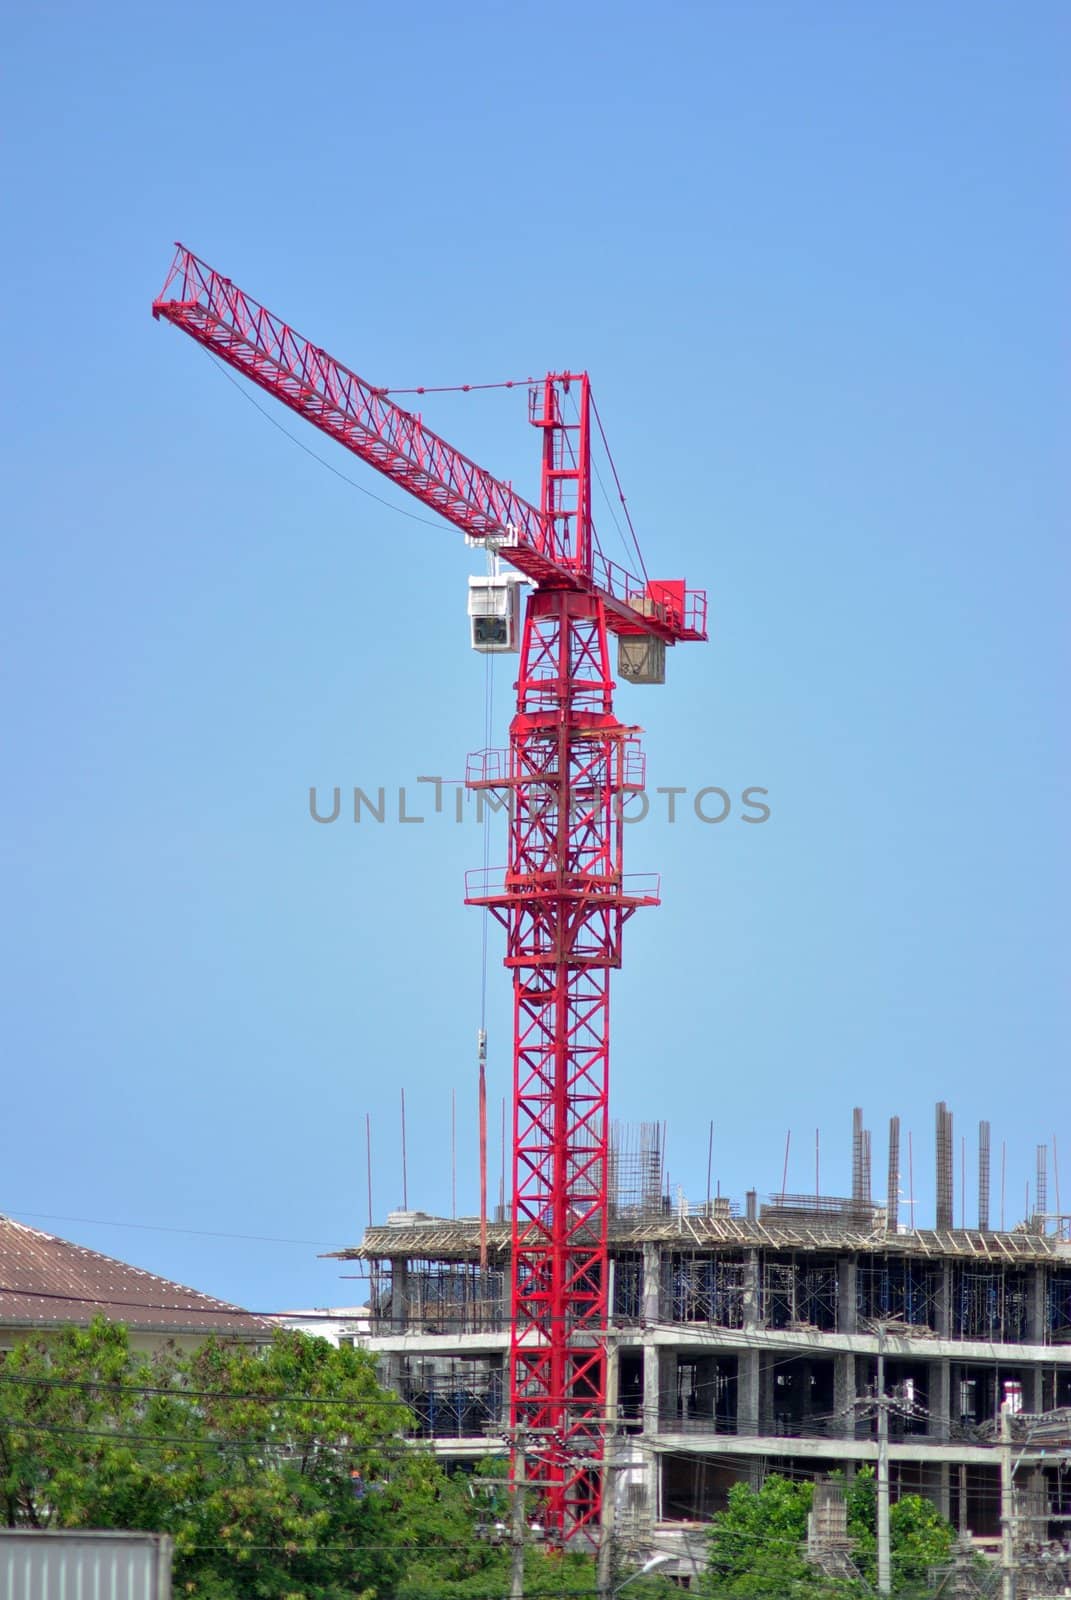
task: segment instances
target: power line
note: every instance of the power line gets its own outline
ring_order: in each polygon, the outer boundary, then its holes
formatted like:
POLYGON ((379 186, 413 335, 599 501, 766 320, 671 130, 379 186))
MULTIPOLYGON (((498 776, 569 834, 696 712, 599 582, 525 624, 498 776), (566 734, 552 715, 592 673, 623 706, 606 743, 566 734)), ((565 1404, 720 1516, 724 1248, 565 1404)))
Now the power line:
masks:
POLYGON ((191 1399, 223 1400, 246 1403, 255 1402, 317 1406, 344 1406, 355 1408, 365 1405, 408 1407, 406 1402, 390 1396, 324 1397, 286 1393, 256 1393, 220 1390, 204 1390, 153 1385, 117 1383, 105 1380, 49 1378, 18 1374, 0 1370, 0 1385, 13 1385, 21 1387, 44 1387, 124 1394, 152 1395, 182 1400, 191 1399))
POLYGON ((14 1218, 21 1217, 30 1217, 108 1227, 115 1227, 143 1231, 163 1232, 201 1237, 232 1239, 247 1242, 263 1242, 324 1248, 338 1248, 338 1241, 287 1238, 212 1230, 204 1230, 165 1225, 157 1225, 47 1213, 19 1208, 4 1208, 0 1215, 14 1218))
MULTIPOLYGON (((275 1326, 279 1317, 286 1314, 276 1310, 253 1311, 234 1305, 180 1305, 110 1298, 99 1296, 82 1296, 46 1290, 33 1286, 0 1284, 0 1294, 10 1294, 22 1298, 84 1305, 155 1311, 197 1316, 235 1317, 239 1316, 253 1319, 272 1319, 275 1326)), ((336 1312, 300 1312, 301 1322, 320 1322, 359 1321, 361 1316, 341 1317, 336 1312)))

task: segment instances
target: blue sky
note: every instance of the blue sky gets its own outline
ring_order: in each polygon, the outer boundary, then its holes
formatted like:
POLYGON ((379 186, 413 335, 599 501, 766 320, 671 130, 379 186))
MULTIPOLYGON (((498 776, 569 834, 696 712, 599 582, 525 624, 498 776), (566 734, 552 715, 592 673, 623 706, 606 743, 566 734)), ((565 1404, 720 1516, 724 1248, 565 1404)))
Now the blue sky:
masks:
MULTIPOLYGON (((668 1121, 671 1183, 703 1197, 710 1120, 722 1192, 776 1191, 790 1129, 789 1189, 810 1189, 820 1128, 823 1189, 849 1187, 851 1106, 864 1105, 882 1193, 887 1116, 912 1130, 919 1220, 932 1217, 933 1103, 947 1099, 968 1142, 970 1214, 977 1119, 1007 1148, 1007 1221, 1021 1216, 1036 1143, 1056 1137, 1071 1205, 1066 1076, 1067 749, 1059 713, 1066 622, 1067 156, 1071 18, 1065 5, 677 3, 416 4, 229 5, 197 13, 121 5, 24 7, 8 21, 5 454, 4 1101, 0 1210, 257 1308, 351 1302, 364 1292, 314 1249, 357 1240, 365 1219, 364 1116, 372 1116, 376 1215, 402 1202, 398 1092, 408 1095, 409 1204, 449 1212, 451 1091, 457 1105, 458 1210, 474 1210, 475 1042, 481 991, 480 914, 462 907, 463 872, 483 859, 476 825, 312 823, 309 785, 397 789, 424 773, 455 777, 484 736, 484 663, 466 649, 465 580, 479 566, 453 529, 425 527, 355 491, 271 426, 188 340, 149 317, 177 237, 376 384, 479 383, 569 366, 589 368, 650 571, 709 589, 713 641, 673 652, 665 689, 621 688, 620 713, 646 727, 649 785, 769 789, 768 823, 667 821, 663 799, 628 838, 630 868, 662 871, 664 906, 632 920, 616 992, 612 1100, 617 1117, 668 1121)), ((535 492, 538 454, 520 390, 424 401, 428 423, 523 491, 535 492)), ((492 1104, 507 1092, 510 998, 493 931, 488 984, 492 1104)), ((393 507, 405 497, 283 412, 277 420, 393 507)), ((497 666, 497 740, 504 741, 511 672, 497 666)))

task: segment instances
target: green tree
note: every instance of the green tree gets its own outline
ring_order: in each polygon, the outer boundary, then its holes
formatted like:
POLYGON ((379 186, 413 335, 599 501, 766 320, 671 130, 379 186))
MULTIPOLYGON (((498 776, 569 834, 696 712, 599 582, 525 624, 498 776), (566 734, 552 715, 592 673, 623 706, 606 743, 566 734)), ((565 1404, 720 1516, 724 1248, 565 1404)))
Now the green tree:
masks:
POLYGON ((47 1343, 23 1344, 9 1354, 0 1371, 0 1492, 7 1525, 37 1527, 79 1525, 85 1522, 88 1505, 105 1490, 119 1463, 132 1457, 128 1445, 140 1424, 137 1386, 154 1382, 150 1365, 131 1356, 124 1328, 99 1321, 88 1329, 68 1329, 47 1343))
MULTIPOLYGON (((847 1487, 848 1532, 854 1541, 853 1559, 867 1587, 828 1580, 807 1564, 803 1556, 813 1485, 771 1474, 758 1492, 741 1483, 730 1490, 727 1509, 713 1518, 709 1548, 709 1568, 703 1586, 708 1597, 810 1597, 815 1600, 868 1593, 876 1579, 876 1495, 873 1469, 862 1468, 847 1487)), ((922 1497, 908 1494, 893 1504, 890 1513, 890 1544, 893 1593, 905 1600, 925 1594, 928 1568, 947 1562, 955 1534, 933 1505, 922 1497)))
POLYGON ((798 1594, 820 1600, 858 1593, 852 1586, 831 1582, 808 1565, 803 1556, 813 1492, 812 1484, 771 1474, 757 1492, 745 1484, 736 1484, 729 1492, 727 1510, 714 1515, 708 1550, 709 1566, 701 1587, 709 1597, 772 1597, 783 1600, 798 1594))
POLYGON ((8 1525, 142 1529, 171 1533, 175 1541, 175 1592, 209 1600, 342 1600, 398 1593, 407 1584, 457 1583, 498 1593, 499 1552, 475 1537, 475 1507, 464 1483, 449 1479, 431 1455, 405 1442, 411 1414, 379 1388, 370 1356, 300 1334, 279 1332, 263 1352, 210 1340, 190 1354, 168 1350, 151 1359, 131 1352, 123 1327, 100 1321, 16 1349, 0 1371, 0 1494, 8 1525), (353 1470, 360 1471, 360 1495, 354 1492, 353 1470))
MULTIPOLYGON (((890 1506, 890 1549, 893 1592, 904 1597, 925 1593, 928 1570, 949 1560, 956 1532, 926 1497, 911 1494, 901 1497, 890 1506)), ((863 1467, 855 1475, 847 1491, 849 1534, 856 1540, 855 1561, 869 1582, 876 1579, 876 1480, 873 1468, 863 1467)))

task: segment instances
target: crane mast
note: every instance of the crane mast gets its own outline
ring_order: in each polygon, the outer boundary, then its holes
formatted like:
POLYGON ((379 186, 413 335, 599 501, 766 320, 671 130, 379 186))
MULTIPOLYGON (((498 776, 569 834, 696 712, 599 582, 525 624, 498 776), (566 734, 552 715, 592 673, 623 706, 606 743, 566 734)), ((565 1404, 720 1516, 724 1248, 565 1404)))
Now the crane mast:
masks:
POLYGON ((461 528, 470 540, 485 543, 532 582, 521 631, 516 705, 506 751, 485 750, 469 758, 466 777, 471 789, 494 791, 507 800, 509 845, 506 868, 467 874, 466 902, 488 910, 505 929, 505 966, 512 972, 514 1021, 512 1160, 510 1418, 534 1442, 527 1475, 542 1486, 545 1525, 560 1538, 569 1539, 599 1523, 606 1396, 610 973, 621 964, 623 925, 637 908, 659 904, 658 879, 631 880, 623 873, 623 814, 627 797, 644 789, 644 766, 636 730, 621 723, 614 712, 610 638, 670 643, 706 638, 706 597, 679 584, 640 579, 602 557, 592 517, 590 384, 586 373, 552 373, 530 389, 529 416, 542 438, 540 505, 528 502, 427 429, 422 421, 314 346, 181 246, 153 310, 461 528))
MULTIPOLYGON (((469 764, 469 783, 502 791, 509 800, 509 860, 499 885, 470 886, 469 903, 486 905, 504 926, 514 993, 513 1168, 511 1227, 511 1421, 543 1444, 529 1456, 528 1477, 543 1486, 548 1526, 573 1534, 598 1519, 606 1397, 608 1101, 610 971, 620 965, 623 923, 639 905, 657 905, 657 885, 629 886, 623 876, 623 814, 626 795, 644 784, 638 740, 615 716, 606 611, 599 597, 540 587, 528 598, 520 651, 517 698, 506 758, 469 764)), ((560 543, 581 564, 591 541, 590 398, 587 377, 546 379, 531 417, 543 433, 541 510, 562 525, 560 543), (578 384, 577 422, 563 420, 562 387, 578 384)))

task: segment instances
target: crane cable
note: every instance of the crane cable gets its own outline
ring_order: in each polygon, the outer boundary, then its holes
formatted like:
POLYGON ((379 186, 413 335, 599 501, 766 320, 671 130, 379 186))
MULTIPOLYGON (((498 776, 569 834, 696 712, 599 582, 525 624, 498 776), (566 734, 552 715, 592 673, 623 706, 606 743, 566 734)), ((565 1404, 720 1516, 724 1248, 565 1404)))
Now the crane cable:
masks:
MULTIPOLYGON (((478 1040, 480 1094, 480 1259, 481 1269, 486 1270, 487 1260, 486 1169, 486 1085, 485 1081, 487 976, 488 966, 488 920, 485 910, 481 933, 480 1025, 478 1040)), ((237 381, 210 350, 205 352, 220 372, 267 421, 313 459, 347 484, 388 509, 417 522, 438 528, 440 524, 396 505, 369 490, 336 467, 284 426, 260 404, 248 389, 237 381)), ((494 700, 493 685, 493 653, 486 654, 485 681, 485 752, 490 750, 494 700)), ((485 806, 483 816, 483 881, 486 886, 489 865, 490 835, 490 807, 485 806)), ((475 387, 514 387, 511 383, 475 387)))
POLYGON ((261 406, 252 393, 233 376, 211 351, 206 349, 205 353, 224 377, 269 423, 314 460, 348 485, 377 503, 410 520, 436 528, 442 528, 442 522, 432 520, 395 504, 371 491, 335 466, 282 424, 268 410, 261 406))
MULTIPOLYGON (((484 750, 489 755, 491 748, 494 702, 494 654, 488 650, 485 656, 484 750)), ((486 1029, 487 984, 488 966, 488 915, 485 911, 482 923, 480 1016, 480 1029, 483 1034, 486 1029)), ((483 830, 482 853, 483 883, 486 890, 490 853, 490 807, 485 804, 483 808, 483 830)))
MULTIPOLYGON (((480 1272, 486 1273, 488 1265, 487 1150, 487 1095, 486 1091, 488 940, 489 911, 484 907, 481 930, 480 1024, 478 1034, 478 1131, 479 1153, 479 1215, 480 1219, 479 1258, 480 1272)), ((490 759, 494 705, 494 653, 488 650, 485 654, 484 759, 486 772, 490 759)), ((485 804, 483 809, 482 872, 482 890, 487 893, 490 851, 490 807, 485 804)), ((481 788, 477 792, 479 806, 487 791, 481 788)), ((497 571, 497 559, 491 555, 491 570, 497 571)))
POLYGON ((511 389, 517 387, 530 387, 538 381, 529 376, 525 379, 509 380, 479 384, 468 384, 429 386, 420 386, 409 388, 401 388, 392 386, 376 388, 375 392, 381 396, 398 395, 420 395, 438 393, 467 393, 495 389, 511 389))
MULTIPOLYGON (((597 425, 609 466, 614 478, 619 500, 627 522, 632 544, 631 551, 600 470, 595 453, 591 453, 591 468, 602 494, 621 543, 621 547, 627 561, 631 561, 634 552, 645 582, 650 581, 628 509, 626 500, 598 411, 593 392, 589 391, 589 400, 597 425)), ((601 559, 606 560, 592 517, 591 534, 593 549, 601 559)), ((579 408, 575 395, 571 391, 569 396, 577 426, 580 422, 579 408)), ((576 457, 569 442, 572 465, 576 467, 576 457)))
MULTIPOLYGON (((593 392, 590 396, 591 406, 617 490, 621 506, 631 535, 633 547, 645 581, 650 581, 615 463, 608 442, 593 392)), ((596 474, 605 495, 606 493, 596 466, 596 474)))

